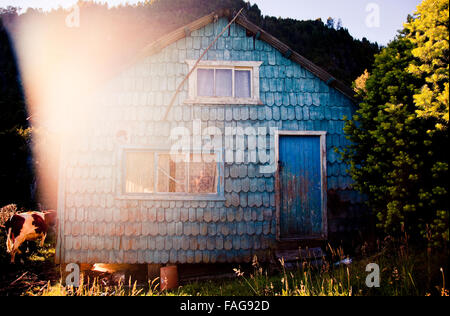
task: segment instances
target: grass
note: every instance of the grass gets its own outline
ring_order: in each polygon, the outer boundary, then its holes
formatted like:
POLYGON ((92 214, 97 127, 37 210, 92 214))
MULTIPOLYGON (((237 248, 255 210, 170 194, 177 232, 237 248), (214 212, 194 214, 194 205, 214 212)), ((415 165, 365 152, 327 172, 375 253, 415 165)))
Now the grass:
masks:
POLYGON ((307 261, 300 263, 296 269, 288 271, 282 261, 279 265, 280 269, 279 274, 271 275, 258 263, 257 258, 254 258, 251 272, 245 272, 235 268, 236 278, 232 280, 188 284, 182 288, 183 293, 189 295, 236 296, 240 295, 251 296, 418 296, 435 295, 448 296, 449 292, 445 285, 445 268, 441 265, 447 265, 448 254, 444 253, 412 250, 408 247, 407 241, 396 242, 387 237, 371 255, 367 254, 363 246, 361 258, 348 265, 343 264, 337 265, 332 263, 343 261, 346 257, 342 249, 335 250, 329 249, 330 255, 327 261, 324 257, 318 266, 307 261), (365 269, 369 263, 377 263, 380 268, 380 288, 369 288, 365 285, 368 274, 365 269))
POLYGON ((282 260, 278 265, 279 269, 278 273, 269 274, 267 267, 263 267, 255 256, 251 269, 242 269, 236 266, 234 278, 215 281, 197 282, 186 284, 176 290, 159 292, 158 287, 158 279, 151 282, 148 287, 139 287, 129 279, 128 284, 120 284, 116 286, 104 286, 97 280, 83 284, 77 289, 63 287, 60 283, 50 285, 43 291, 36 293, 30 292, 29 295, 58 296, 189 296, 430 296, 448 296, 449 292, 445 286, 444 269, 438 265, 447 262, 438 252, 429 259, 429 253, 411 251, 405 244, 396 243, 391 240, 385 240, 384 245, 372 256, 367 255, 349 265, 342 264, 336 265, 331 263, 345 259, 342 250, 335 251, 331 250, 330 261, 323 259, 320 265, 306 261, 299 263, 296 269, 287 270, 282 260), (381 283, 379 288, 367 288, 366 283, 366 266, 370 263, 377 263, 380 267, 381 283), (427 275, 427 271, 434 272, 427 275))
POLYGON ((20 256, 15 266, 9 263, 10 259, 9 255, 0 247, 2 254, 0 257, 0 268, 2 272, 0 275, 0 296, 14 296, 27 295, 30 293, 38 293, 48 286, 48 282, 55 285, 58 280, 59 276, 58 270, 54 263, 53 257, 54 259, 55 249, 47 243, 44 248, 38 250, 33 252, 27 256, 23 256, 23 264, 20 260, 20 256))

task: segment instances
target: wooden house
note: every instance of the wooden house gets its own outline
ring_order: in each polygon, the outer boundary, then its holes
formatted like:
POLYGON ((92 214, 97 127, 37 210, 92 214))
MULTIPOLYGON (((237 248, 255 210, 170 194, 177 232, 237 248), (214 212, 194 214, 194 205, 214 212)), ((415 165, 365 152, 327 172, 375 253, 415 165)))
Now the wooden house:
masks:
POLYGON ((274 249, 283 243, 320 240, 350 235, 362 220, 359 212, 362 198, 351 189, 351 179, 346 170, 347 166, 335 149, 343 149, 348 143, 343 130, 346 117, 351 117, 355 109, 352 90, 241 15, 210 48, 195 68, 196 61, 234 17, 227 10, 208 15, 167 35, 150 45, 95 93, 90 102, 94 114, 86 115, 82 134, 75 140, 67 139, 63 142, 59 181, 58 204, 59 227, 56 256, 59 263, 96 263, 165 264, 247 262, 256 254, 260 260, 267 260, 274 249), (173 155, 173 145, 181 140, 189 145, 178 155, 173 155), (177 95, 175 90, 193 68, 192 73, 177 95), (173 106, 170 110, 169 105, 175 95, 173 106))

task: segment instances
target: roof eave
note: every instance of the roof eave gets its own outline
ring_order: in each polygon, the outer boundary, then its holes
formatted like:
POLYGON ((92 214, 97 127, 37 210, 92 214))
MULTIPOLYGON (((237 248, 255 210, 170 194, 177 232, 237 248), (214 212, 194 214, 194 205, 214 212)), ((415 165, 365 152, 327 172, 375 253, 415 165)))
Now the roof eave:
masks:
MULTIPOLYGON (((287 45, 264 30, 248 20, 245 15, 241 15, 236 19, 236 23, 243 27, 252 34, 257 35, 259 39, 266 42, 275 48, 287 58, 297 63, 312 73, 326 83, 348 97, 354 102, 358 102, 356 98, 353 89, 334 77, 326 71, 292 49, 287 45)), ((146 46, 130 63, 132 65, 136 62, 144 58, 158 53, 168 46, 190 35, 192 32, 200 29, 222 17, 226 17, 230 19, 232 16, 232 11, 229 9, 223 9, 205 16, 193 22, 181 27, 146 46)))

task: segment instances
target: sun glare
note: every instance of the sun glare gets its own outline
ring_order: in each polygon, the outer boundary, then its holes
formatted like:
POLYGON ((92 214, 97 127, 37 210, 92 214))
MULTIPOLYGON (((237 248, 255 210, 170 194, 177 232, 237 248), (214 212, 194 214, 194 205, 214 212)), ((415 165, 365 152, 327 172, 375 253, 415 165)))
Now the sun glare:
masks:
POLYGON ((143 41, 136 44, 136 34, 131 37, 129 31, 141 27, 130 22, 126 26, 117 25, 114 20, 106 16, 88 12, 80 17, 80 12, 68 9, 59 14, 46 17, 31 14, 21 18, 19 22, 13 23, 9 30, 14 42, 31 123, 35 132, 34 136, 35 146, 34 153, 40 180, 41 196, 42 200, 56 202, 56 182, 58 178, 58 166, 49 166, 48 161, 53 160, 58 161, 61 144, 68 153, 90 137, 86 134, 86 123, 104 113, 99 113, 99 106, 95 101, 95 95, 113 75, 120 71, 127 62, 132 51, 136 51, 143 41))

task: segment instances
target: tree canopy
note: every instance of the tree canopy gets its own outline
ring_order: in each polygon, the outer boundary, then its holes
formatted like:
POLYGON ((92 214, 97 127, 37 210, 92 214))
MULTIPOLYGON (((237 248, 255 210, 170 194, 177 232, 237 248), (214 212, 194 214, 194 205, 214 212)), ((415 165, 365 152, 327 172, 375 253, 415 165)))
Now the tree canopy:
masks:
POLYGON ((425 77, 425 83, 419 93, 415 94, 414 101, 418 109, 418 115, 425 118, 429 117, 433 117, 438 120, 436 128, 441 129, 447 129, 449 121, 449 0, 425 0, 419 5, 418 10, 414 16, 405 26, 408 31, 408 39, 414 44, 413 55, 417 60, 409 65, 409 71, 413 74, 425 77))
POLYGON ((378 227, 388 234, 398 235, 406 233, 416 240, 429 241, 437 245, 441 245, 449 240, 448 219, 448 155, 442 149, 447 146, 448 134, 442 131, 430 132, 442 118, 431 116, 422 117, 416 106, 417 95, 421 93, 422 87, 428 82, 427 75, 409 70, 414 67, 423 65, 424 61, 416 57, 419 43, 410 40, 411 34, 407 27, 400 35, 377 55, 370 75, 366 72, 355 83, 355 89, 363 99, 359 109, 353 119, 347 123, 345 130, 353 144, 344 152, 344 157, 350 164, 350 171, 355 183, 355 188, 364 193, 368 198, 368 203, 378 219, 378 227))
MULTIPOLYGON (((70 12, 61 8, 50 12, 43 12, 36 9, 29 9, 26 13, 16 17, 13 24, 18 25, 29 22, 36 26, 37 30, 42 29, 60 43, 62 48, 69 50, 79 50, 78 46, 89 45, 89 50, 94 59, 98 57, 94 54, 103 47, 108 47, 115 41, 127 43, 123 47, 115 48, 119 60, 125 59, 151 42, 177 28, 187 24, 201 17, 219 9, 226 8, 237 10, 245 7, 245 13, 250 20, 290 46, 296 51, 328 71, 334 76, 350 85, 353 80, 366 69, 370 69, 373 62, 373 56, 380 51, 377 43, 371 43, 366 39, 360 40, 354 39, 343 25, 342 20, 335 29, 334 19, 330 18, 333 22, 326 24, 319 19, 314 21, 302 21, 265 16, 261 12, 257 5, 251 5, 243 0, 154 0, 141 2, 135 5, 128 4, 110 8, 107 4, 90 1, 79 1, 78 5, 80 9, 80 26, 76 28, 65 28, 59 30, 70 12), (87 31, 90 39, 84 38, 87 31)), ((36 36, 48 36, 43 33, 36 36)), ((0 17, 3 12, 0 8, 0 17)), ((16 26, 9 28, 15 30, 16 26)))

